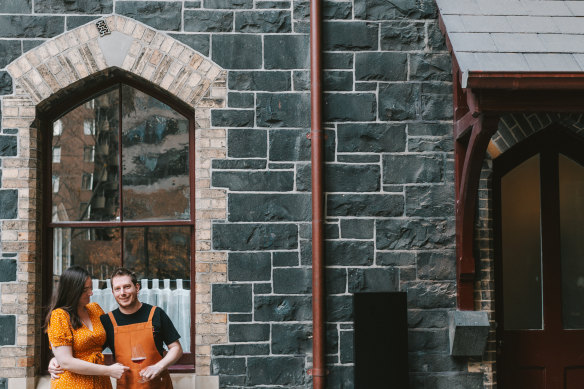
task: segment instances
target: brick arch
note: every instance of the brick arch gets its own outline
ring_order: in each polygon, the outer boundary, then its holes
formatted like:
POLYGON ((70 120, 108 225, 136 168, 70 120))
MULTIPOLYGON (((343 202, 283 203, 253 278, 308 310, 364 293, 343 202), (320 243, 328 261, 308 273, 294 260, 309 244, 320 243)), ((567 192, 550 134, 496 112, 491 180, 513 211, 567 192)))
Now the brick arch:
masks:
POLYGON ((579 135, 584 137, 584 114, 580 113, 519 113, 517 114, 509 114, 501 116, 498 126, 498 130, 491 141, 499 153, 503 153, 526 138, 553 124, 559 124, 579 135))
POLYGON ((32 49, 8 65, 7 70, 13 79, 14 93, 2 97, 1 133, 17 138, 16 155, 2 158, 1 188, 17 203, 15 215, 9 220, 0 220, 0 231, 11 231, 2 235, 0 252, 15 254, 19 276, 13 289, 3 291, 3 300, 14 303, 3 303, 3 314, 14 315, 18 324, 16 345, 34 365, 39 365, 41 326, 39 314, 34 322, 29 320, 30 312, 40 312, 41 302, 40 274, 41 270, 40 238, 43 234, 40 219, 42 212, 40 137, 37 128, 37 116, 47 104, 59 100, 63 94, 76 93, 92 79, 96 79, 109 72, 124 72, 132 77, 138 78, 179 102, 192 108, 195 122, 195 185, 196 289, 195 350, 196 376, 210 375, 211 344, 227 343, 227 314, 211 312, 211 282, 226 282, 226 253, 213 251, 211 241, 211 220, 226 219, 227 203, 225 190, 211 187, 211 159, 226 157, 226 129, 210 127, 211 108, 225 108, 226 96, 226 72, 207 58, 176 40, 127 17, 113 15, 103 19, 112 33, 101 38, 94 21, 58 36, 32 49))

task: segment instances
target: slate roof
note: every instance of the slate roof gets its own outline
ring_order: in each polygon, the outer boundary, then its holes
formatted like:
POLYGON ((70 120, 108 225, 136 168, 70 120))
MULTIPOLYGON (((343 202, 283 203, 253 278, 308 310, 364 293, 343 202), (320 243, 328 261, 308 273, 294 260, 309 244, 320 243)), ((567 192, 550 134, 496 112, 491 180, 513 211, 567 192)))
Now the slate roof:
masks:
POLYGON ((462 74, 462 87, 466 87, 466 81, 469 72, 584 72, 584 1, 492 0, 436 0, 443 21, 462 74))

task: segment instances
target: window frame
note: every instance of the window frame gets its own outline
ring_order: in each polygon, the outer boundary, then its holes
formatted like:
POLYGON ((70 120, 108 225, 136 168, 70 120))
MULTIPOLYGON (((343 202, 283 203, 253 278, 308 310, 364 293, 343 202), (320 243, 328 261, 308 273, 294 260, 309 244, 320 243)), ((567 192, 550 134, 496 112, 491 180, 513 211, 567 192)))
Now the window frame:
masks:
MULTIPOLYGON (((169 372, 195 372, 195 302, 196 290, 195 279, 196 247, 195 243, 196 229, 195 217, 196 213, 195 191, 195 115, 193 107, 164 91, 155 85, 139 80, 121 71, 107 72, 60 96, 51 102, 46 109, 39 109, 37 115, 43 152, 42 164, 43 178, 41 184, 43 196, 42 225, 42 251, 43 255, 42 292, 42 307, 47 307, 52 293, 53 259, 53 235, 56 228, 63 227, 77 228, 118 227, 122 230, 129 227, 160 226, 191 226, 190 247, 190 276, 191 328, 190 353, 185 353, 177 363, 169 368, 169 372), (54 133, 53 123, 72 110, 87 103, 108 89, 116 86, 121 93, 122 85, 130 86, 162 102, 187 119, 189 135, 189 150, 190 218, 185 220, 161 220, 131 221, 117 220, 104 222, 95 221, 52 222, 52 137, 63 135, 54 133)), ((41 359, 43 367, 47 365, 49 357, 47 337, 43 335, 41 359)), ((118 162, 120 167, 123 150, 118 150, 118 162)), ((122 176, 118 174, 120 193, 122 192, 122 176)), ((121 137, 121 109, 118 132, 121 137)), ((121 252, 123 261, 123 235, 121 236, 121 252)))

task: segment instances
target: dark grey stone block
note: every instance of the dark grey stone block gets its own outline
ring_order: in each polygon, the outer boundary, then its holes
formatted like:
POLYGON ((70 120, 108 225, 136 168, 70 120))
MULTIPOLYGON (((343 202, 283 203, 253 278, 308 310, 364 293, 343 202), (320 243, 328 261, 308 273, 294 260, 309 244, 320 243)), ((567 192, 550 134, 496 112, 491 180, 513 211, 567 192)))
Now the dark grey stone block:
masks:
POLYGON ((417 119, 420 115, 422 110, 420 97, 421 89, 419 84, 407 83, 399 83, 397 84, 384 84, 379 86, 379 116, 380 120, 400 121, 417 119))
POLYGON ((273 267, 279 267, 298 266, 299 262, 299 255, 297 251, 293 252, 273 252, 273 267))
POLYGON ((235 191, 291 191, 293 188, 294 173, 289 171, 256 171, 252 172, 244 171, 239 172, 219 171, 214 171, 212 177, 212 185, 216 187, 225 187, 235 191))
POLYGON ((232 356, 253 355, 268 355, 270 352, 270 345, 266 343, 260 344, 238 344, 216 345, 212 346, 212 355, 232 356))
POLYGON ((246 369, 245 358, 232 358, 223 357, 219 358, 212 358, 211 369, 212 374, 219 375, 229 375, 244 374, 246 369))
POLYGON ((247 251, 252 250, 290 250, 298 247, 298 230, 296 225, 292 224, 214 224, 212 228, 213 234, 213 248, 217 250, 247 251))
POLYGON ((445 38, 440 30, 438 22, 433 23, 428 23, 428 46, 430 50, 435 51, 443 51, 447 50, 445 38))
MULTIPOLYGON (((269 149, 270 161, 310 161, 311 155, 311 142, 306 135, 310 133, 310 129, 296 130, 285 129, 281 130, 269 130, 269 149)), ((324 149, 326 162, 334 160, 335 146, 335 140, 334 131, 325 131, 324 149)))
POLYGON ((187 8, 201 8, 202 4, 202 1, 185 1, 184 3, 184 7, 187 8))
MULTIPOLYGON (((56 14, 60 13, 95 14, 108 14, 113 12, 113 0, 86 0, 74 1, 52 0, 44 0, 42 1, 34 1, 34 7, 35 13, 49 13, 56 14)), ((11 2, 15 0, 7 0, 11 2)), ((20 0, 21 4, 24 1, 20 0)))
POLYGON ((65 18, 61 16, 50 16, 8 15, 0 15, 0 36, 7 38, 52 38, 64 32, 65 23, 64 25, 65 18))
POLYGON ((414 266, 416 263, 416 254, 412 252, 401 251, 399 252, 377 252, 376 257, 376 264, 379 266, 397 266, 401 267, 408 266, 414 266))
POLYGON ((326 291, 328 295, 338 294, 342 294, 346 293, 347 289, 347 270, 344 268, 328 268, 325 272, 325 279, 326 291))
POLYGON ((342 238, 349 239, 372 239, 374 231, 374 219, 341 219, 341 234, 342 238))
POLYGON ((247 379, 246 383, 251 386, 262 385, 278 385, 288 387, 295 385, 300 385, 304 384, 306 374, 304 364, 305 360, 304 356, 300 357, 269 357, 265 358, 259 357, 250 357, 247 361, 247 379))
POLYGON ((17 267, 16 260, 12 259, 0 259, 0 282, 7 282, 16 281, 17 267))
POLYGON ((457 311, 448 312, 449 324, 449 335, 450 355, 455 356, 482 356, 486 348, 490 326, 487 312, 483 311, 457 311))
POLYGON ((267 157, 267 133, 265 130, 249 129, 230 129, 227 134, 228 138, 227 142, 228 156, 234 158, 242 158, 267 157))
MULTIPOLYGON (((210 34, 168 34, 172 37, 183 43, 198 52, 208 57, 210 50, 210 34)), ((237 107, 240 108, 245 108, 243 107, 237 107)))
POLYGON ((291 18, 290 11, 259 11, 244 11, 235 13, 235 31, 246 33, 288 33, 292 31, 291 22, 291 18))
POLYGON ((213 126, 222 127, 253 127, 254 119, 254 114, 253 110, 235 109, 223 109, 219 110, 211 110, 211 122, 213 126))
MULTIPOLYGON (((352 2, 342 2, 322 1, 322 20, 335 20, 352 19, 352 2)), ((294 20, 308 20, 310 15, 310 3, 305 1, 294 1, 294 20)))
POLYGON ((381 161, 380 155, 376 154, 337 154, 337 161, 343 163, 354 163, 358 164, 365 163, 373 163, 381 161))
POLYGON ((443 216, 448 217, 454 217, 454 189, 452 185, 433 185, 431 186, 411 186, 406 188, 406 215, 410 216, 431 217, 443 216))
POLYGON ((290 9, 290 1, 256 1, 256 8, 261 9, 290 9))
POLYGON ((0 40, 0 53, 3 53, 0 57, 0 68, 4 68, 8 64, 15 60, 22 54, 21 45, 21 41, 13 40, 0 40))
POLYGON ((245 385, 246 377, 245 375, 220 375, 219 378, 219 386, 220 388, 233 387, 242 387, 245 385))
MULTIPOLYGON (((13 135, 17 135, 19 131, 17 128, 4 128, 3 132, 4 134, 13 135)), ((0 167, 1 165, 1 159, 0 161, 0 167)))
POLYGON ((266 35, 264 38, 264 65, 266 69, 309 69, 309 39, 308 35, 266 35))
POLYGON ((384 217, 401 216, 404 212, 404 197, 400 194, 336 194, 329 194, 327 197, 327 216, 377 216, 384 217))
POLYGON ((305 114, 309 111, 310 103, 310 95, 307 93, 279 93, 275 94, 271 93, 258 93, 256 97, 256 123, 258 127, 297 127, 306 128, 310 127, 310 115, 305 114))
POLYGON ((229 342, 244 342, 265 341, 269 340, 270 336, 270 325, 266 324, 229 324, 229 342))
POLYGON ((402 124, 376 123, 340 123, 337 128, 338 148, 338 152, 401 152, 405 151, 406 145, 406 126, 402 124))
POLYGON ((266 283, 255 283, 253 289, 253 291, 254 295, 269 294, 273 293, 272 292, 272 285, 271 281, 266 283))
POLYGON ((376 116, 377 102, 375 94, 369 93, 325 93, 324 98, 324 120, 328 122, 335 121, 371 121, 376 120, 376 116))
POLYGON ((253 0, 203 0, 203 8, 216 9, 248 9, 253 7, 253 0))
POLYGON ((323 69, 344 69, 353 70, 353 61, 354 55, 351 53, 345 53, 325 52, 322 57, 323 65, 323 69))
POLYGON ((373 242, 365 241, 325 241, 325 253, 327 265, 342 266, 368 266, 372 264, 374 259, 374 246, 373 242))
POLYGON ((174 1, 149 1, 145 2, 139 1, 118 1, 116 4, 116 13, 135 19, 152 27, 158 30, 167 31, 180 31, 182 18, 182 2, 174 1))
POLYGON ((363 269, 348 269, 348 279, 349 293, 364 292, 384 292, 399 291, 399 271, 394 268, 385 268, 363 269))
POLYGON ((328 322, 346 322, 353 321, 353 296, 327 296, 326 301, 326 317, 328 322))
POLYGON ((431 19, 436 17, 436 4, 431 0, 424 0, 412 1, 402 0, 390 2, 379 0, 355 0, 355 8, 354 13, 356 19, 376 20, 407 19, 431 19))
POLYGON ((340 331, 340 362, 344 364, 353 363, 354 359, 353 358, 353 331, 340 331))
POLYGON ((292 81, 293 79, 293 90, 298 91, 309 91, 310 89, 310 72, 308 71, 294 71, 292 81))
POLYGON ((250 284, 212 284, 212 302, 213 312, 248 312, 252 310, 252 290, 250 284))
POLYGON ((378 24, 361 22, 324 22, 322 26, 324 38, 322 44, 325 51, 372 51, 378 49, 378 24))
POLYGON ((271 278, 271 257, 270 253, 229 253, 228 258, 228 277, 229 281, 269 281, 271 278))
POLYGON ((259 91, 289 91, 291 88, 291 79, 290 72, 278 71, 233 71, 229 73, 228 81, 229 89, 234 90, 259 91))
POLYGON ((253 315, 251 314, 229 314, 228 317, 228 321, 231 322, 251 322, 253 318, 253 315))
POLYGON ((323 84, 324 90, 329 91, 353 91, 353 72, 343 71, 323 71, 323 84))
MULTIPOLYGON (((4 157, 17 156, 17 137, 8 135, 0 135, 0 156, 4 157)), ((0 84, 3 77, 2 73, 7 73, 5 72, 0 72, 0 84)), ((2 94, 2 89, 0 89, 0 94, 2 94)))
POLYGON ((212 169, 220 169, 235 170, 242 169, 246 170, 265 169, 266 165, 266 161, 259 159, 235 159, 231 160, 212 160, 212 169))
POLYGON ((432 310, 428 311, 424 310, 408 309, 408 324, 409 328, 446 328, 448 325, 448 310, 432 310))
POLYGON ((184 10, 184 31, 193 32, 230 32, 233 30, 234 20, 233 12, 228 11, 190 10, 184 10))
POLYGON ((9 345, 15 345, 16 331, 16 316, 12 315, 0 315, 0 346, 9 345))
MULTIPOLYGON (((466 372, 468 364, 468 361, 462 358, 453 358, 448 355, 448 353, 409 353, 409 360, 410 374, 415 373, 441 373, 448 372, 451 374, 455 372, 466 372)), ((454 386, 449 386, 441 388, 451 388, 454 386)), ((456 387, 462 389, 462 387, 456 387)))
POLYGON ((337 389, 355 389, 354 378, 354 366, 350 365, 346 366, 336 365, 328 365, 327 368, 329 371, 327 378, 327 387, 337 389))
POLYGON ((447 353, 449 348, 448 331, 447 329, 417 329, 408 331, 408 352, 433 353, 447 353))
POLYGON ((423 54, 414 54, 410 55, 410 80, 437 81, 452 81, 452 76, 451 71, 452 67, 450 57, 450 55, 445 53, 427 53, 423 54))
POLYGON ((421 117, 425 120, 452 120, 453 111, 451 102, 452 100, 452 89, 451 85, 443 83, 423 83, 421 86, 421 117))
POLYGON ((377 89, 377 82, 361 82, 357 81, 356 83, 355 81, 355 91, 376 91, 377 89))
POLYGON ((355 76, 356 80, 365 81, 405 81, 408 76, 408 70, 407 65, 409 56, 405 53, 385 52, 378 52, 376 53, 356 53, 355 62, 355 76))
POLYGON ((450 152, 454 151, 454 140, 452 136, 447 136, 441 139, 425 138, 416 138, 410 137, 408 141, 408 151, 413 152, 450 152))
POLYGON ((442 154, 420 154, 396 155, 390 154, 383 157, 384 184, 430 183, 442 182, 443 174, 444 161, 442 154))
MULTIPOLYGON (((311 221, 311 197, 307 194, 240 194, 232 193, 228 199, 228 217, 229 221, 301 221, 311 221)), ((294 179, 291 174, 290 180, 294 179)))
POLYGON ((86 24, 94 20, 96 20, 101 16, 68 16, 66 20, 66 26, 67 30, 71 30, 78 27, 86 24))
POLYGON ((432 220, 416 219, 392 220, 376 220, 376 248, 379 250, 413 250, 425 248, 432 249, 450 247, 454 247, 454 219, 446 220, 436 219, 432 220))
POLYGON ((425 48, 425 23, 421 21, 403 20, 405 21, 386 22, 381 24, 380 40, 382 50, 401 51, 423 51, 425 48))
POLYGON ((436 309, 437 308, 453 308, 456 303, 456 286, 454 282, 437 282, 426 281, 422 282, 412 282, 407 285, 408 297, 408 308, 436 309))
MULTIPOLYGON (((379 190, 380 186, 380 170, 378 165, 359 165, 339 164, 325 165, 325 186, 328 192, 375 192, 379 190)), ((311 191, 311 173, 309 164, 297 167, 297 189, 300 191, 311 191)))
POLYGON ((254 108, 255 103, 255 99, 253 93, 248 93, 228 92, 228 106, 232 108, 254 108))
MULTIPOLYGON (((28 14, 32 13, 32 9, 31 0, 4 0, 0 2, 0 13, 13 14, 28 14)), ((46 2, 50 2, 50 0, 46 2)))
POLYGON ((3 204, 0 208, 0 219, 14 219, 17 217, 18 201, 18 191, 14 189, 4 189, 0 191, 0 204, 3 204))
POLYGON ((22 41, 23 51, 25 53, 34 48, 46 42, 44 41, 46 40, 24 40, 22 41))
POLYGON ((272 350, 273 354, 305 354, 311 352, 312 348, 312 330, 310 325, 306 324, 272 324, 272 350))
POLYGON ((255 35, 228 34, 222 35, 218 34, 213 36, 212 49, 212 60, 222 67, 228 69, 258 69, 262 67, 262 41, 261 36, 255 35))
POLYGON ((255 321, 265 322, 276 321, 310 321, 312 318, 312 305, 310 296, 255 296, 254 301, 254 317, 255 321))
POLYGON ((278 268, 273 271, 274 294, 310 294, 312 289, 312 272, 310 268, 278 268))
POLYGON ((417 122, 408 124, 408 136, 451 136, 452 134, 453 128, 452 124, 438 123, 431 123, 417 122))
POLYGON ((8 385, 7 378, 0 378, 0 389, 7 389, 8 385))
POLYGON ((439 252, 422 252, 418 253, 417 266, 418 279, 441 280, 454 280, 456 277, 456 263, 454 250, 446 250, 439 252))
POLYGON ((429 374, 428 373, 417 375, 413 375, 412 379, 414 387, 438 389, 484 389, 484 382, 483 373, 472 373, 450 372, 451 373, 429 374))

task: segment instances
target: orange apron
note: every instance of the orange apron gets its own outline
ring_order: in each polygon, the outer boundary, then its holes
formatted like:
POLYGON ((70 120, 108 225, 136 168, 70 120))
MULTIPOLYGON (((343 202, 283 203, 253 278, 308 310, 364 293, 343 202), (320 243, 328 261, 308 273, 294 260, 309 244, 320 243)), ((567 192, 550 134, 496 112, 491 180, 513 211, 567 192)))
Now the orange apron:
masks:
POLYGON ((173 389, 170 375, 167 369, 157 377, 150 381, 143 383, 137 383, 140 378, 139 372, 146 367, 154 364, 163 359, 155 345, 153 331, 152 320, 156 307, 153 306, 147 322, 118 326, 116 321, 112 312, 108 313, 113 325, 114 333, 115 361, 131 368, 117 381, 117 389, 173 389), (144 361, 138 364, 132 361, 132 346, 137 344, 141 345, 146 357, 144 361))

